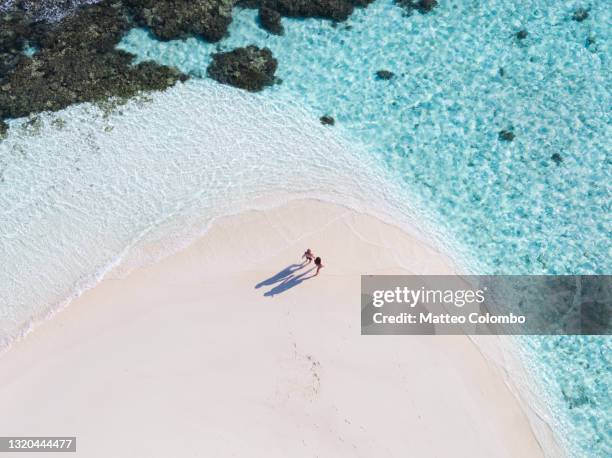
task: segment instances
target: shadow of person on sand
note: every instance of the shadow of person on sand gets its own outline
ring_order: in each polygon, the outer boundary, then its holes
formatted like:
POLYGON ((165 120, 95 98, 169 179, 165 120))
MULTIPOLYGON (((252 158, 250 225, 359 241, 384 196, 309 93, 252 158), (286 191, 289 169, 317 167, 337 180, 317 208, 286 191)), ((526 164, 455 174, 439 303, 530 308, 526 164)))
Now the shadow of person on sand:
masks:
POLYGON ((298 275, 292 275, 284 279, 281 283, 265 293, 264 292, 264 296, 269 297, 282 293, 298 285, 304 281, 314 277, 314 275, 307 275, 315 270, 314 267, 298 275))
POLYGON ((272 285, 276 283, 280 282, 286 279, 294 273, 305 265, 304 263, 302 264, 292 264, 287 267, 271 277, 257 284, 254 288, 258 289, 264 286, 272 285))

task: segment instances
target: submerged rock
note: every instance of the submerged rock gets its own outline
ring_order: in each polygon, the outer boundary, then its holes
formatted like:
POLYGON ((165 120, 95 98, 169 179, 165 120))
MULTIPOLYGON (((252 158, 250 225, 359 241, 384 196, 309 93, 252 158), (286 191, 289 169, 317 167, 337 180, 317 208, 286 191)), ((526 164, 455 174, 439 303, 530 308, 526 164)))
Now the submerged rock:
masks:
POLYGON ((582 385, 578 385, 574 386, 562 387, 561 391, 564 399, 567 405, 570 410, 579 407, 590 404, 591 402, 586 392, 586 388, 582 385))
POLYGON ((515 35, 518 40, 523 40, 527 38, 528 34, 527 30, 525 29, 521 29, 523 30, 518 31, 515 35))
POLYGON ((1 139, 5 136, 8 131, 8 125, 4 121, 0 119, 0 139, 1 139))
POLYGON ((18 11, 10 11, 12 12, 0 13, 0 52, 4 53, 15 52, 21 52, 30 33, 30 25, 25 15, 18 11))
POLYGON ((132 26, 120 0, 106 0, 101 3, 81 8, 76 14, 66 18, 60 23, 50 28, 46 34, 40 38, 39 44, 42 49, 52 51, 63 52, 67 50, 86 53, 97 53, 112 52, 122 37, 132 26))
POLYGON ((10 10, 0 14, 0 79, 15 67, 22 53, 26 48, 26 46, 36 44, 39 40, 44 29, 44 25, 36 22, 29 16, 23 12, 18 10, 10 10))
POLYGON ((2 78, 13 69, 14 69, 17 64, 19 60, 19 55, 16 53, 0 53, 0 79, 2 78))
POLYGON ((332 117, 328 115, 323 115, 325 116, 320 117, 320 122, 322 123, 320 124, 333 126, 335 123, 335 119, 332 117))
POLYGON ((590 47, 596 43, 596 38, 593 36, 588 36, 586 40, 585 41, 585 47, 589 48, 590 47))
POLYGON ((219 41, 226 33, 232 18, 231 16, 234 0, 123 0, 139 26, 148 27, 156 37, 162 40, 169 40, 185 38, 192 35, 199 35, 211 42, 219 41))
POLYGON ((551 155, 551 160, 556 163, 554 164, 560 165, 563 161, 563 159, 562 157, 559 153, 555 153, 551 155))
POLYGON ((255 92, 262 90, 265 86, 274 84, 274 75, 277 68, 277 61, 273 56, 271 51, 267 48, 261 49, 255 46, 251 45, 246 47, 238 48, 228 52, 224 52, 213 54, 213 59, 207 70, 208 76, 221 83, 255 92))
POLYGON ((587 19, 589 15, 588 10, 584 8, 577 8, 579 9, 575 10, 572 16, 572 20, 579 22, 581 22, 587 19))
POLYGON ((415 10, 422 14, 428 13, 434 9, 439 3, 435 0, 395 0, 395 3, 409 12, 415 10))
POLYGON ((351 15, 354 9, 353 3, 348 0, 325 0, 319 1, 315 0, 311 1, 307 0, 266 0, 265 4, 271 6, 285 16, 300 17, 318 17, 330 19, 337 21, 344 21, 351 15))
POLYGON ((86 54, 67 50, 60 55, 46 50, 31 58, 24 57, 7 77, 0 82, 0 86, 9 88, 0 92, 0 104, 3 118, 16 118, 43 111, 57 111, 76 103, 101 101, 111 97, 130 97, 143 90, 162 90, 174 84, 183 77, 177 70, 150 62, 145 62, 131 67, 134 56, 120 51, 98 55, 86 54))
POLYGON ((262 27, 269 32, 276 35, 282 35, 284 31, 281 21, 281 15, 276 11, 266 6, 261 6, 259 9, 259 13, 258 15, 259 21, 262 27))
POLYGON ((377 79, 382 80, 391 80, 395 75, 394 73, 388 70, 377 70, 376 75, 377 79))
POLYGON ((374 0, 241 0, 238 5, 248 8, 258 8, 264 6, 277 12, 281 15, 286 17, 309 18, 315 17, 334 20, 340 22, 346 20, 352 13, 356 7, 364 7, 370 4, 374 0))
POLYGON ((513 141, 515 137, 514 133, 510 130, 508 130, 504 129, 499 132, 498 137, 500 141, 504 141, 509 142, 513 141))
POLYGON ((420 0, 416 2, 416 8, 419 12, 423 14, 432 11, 438 4, 439 3, 435 0, 420 0))

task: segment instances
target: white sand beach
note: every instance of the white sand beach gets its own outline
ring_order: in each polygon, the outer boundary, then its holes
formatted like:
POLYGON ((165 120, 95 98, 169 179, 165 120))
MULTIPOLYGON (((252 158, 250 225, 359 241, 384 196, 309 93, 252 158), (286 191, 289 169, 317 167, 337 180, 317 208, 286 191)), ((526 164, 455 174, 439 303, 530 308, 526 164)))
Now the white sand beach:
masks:
POLYGON ((441 274, 456 272, 451 261, 426 244, 370 216, 319 201, 298 200, 269 211, 251 211, 217 220, 206 234, 187 249, 121 278, 105 280, 0 356, 0 430, 3 436, 76 435, 78 457, 217 457, 240 456, 283 457, 527 457, 544 456, 526 416, 498 370, 491 366, 468 336, 360 336, 360 275, 388 273, 441 274), (322 256, 325 267, 319 276, 279 287, 277 282, 257 286, 299 260, 307 246, 322 256))

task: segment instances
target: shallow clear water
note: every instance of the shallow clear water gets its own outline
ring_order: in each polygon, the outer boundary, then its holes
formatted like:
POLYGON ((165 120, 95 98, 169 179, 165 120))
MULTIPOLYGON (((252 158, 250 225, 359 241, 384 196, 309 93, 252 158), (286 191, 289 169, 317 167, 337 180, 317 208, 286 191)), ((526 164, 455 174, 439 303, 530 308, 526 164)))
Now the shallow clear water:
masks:
POLYGON ((570 456, 593 457, 612 457, 612 403, 610 397, 610 388, 612 384, 612 341, 609 337, 587 336, 539 336, 535 337, 523 337, 519 340, 526 357, 524 359, 531 373, 542 382, 541 395, 556 416, 554 424, 558 436, 570 451, 570 456))
MULTIPOLYGON (((269 36, 257 26, 254 11, 237 12, 228 38, 215 46, 196 39, 159 43, 142 30, 133 30, 120 46, 140 57, 174 65, 197 77, 203 75, 214 51, 253 43, 271 48, 279 61, 278 75, 284 81, 256 96, 203 80, 196 80, 107 111, 83 105, 33 119, 12 121, 9 138, 0 143, 0 304, 0 345, 78 290, 92 284, 110 268, 134 255, 140 245, 157 244, 172 233, 176 240, 188 239, 217 216, 252 206, 258 198, 284 194, 316 196, 367 209, 376 208, 397 222, 427 212, 428 228, 476 273, 611 273, 610 146, 609 10, 605 1, 591 1, 590 18, 580 24, 569 19, 577 4, 554 1, 443 1, 433 14, 406 16, 388 0, 379 0, 366 10, 359 10, 345 23, 334 26, 327 20, 284 20, 285 37, 269 36), (517 138, 511 143, 498 141, 499 130, 512 128, 517 138), (326 113, 335 117, 336 127, 322 127, 316 118, 326 113), (397 76, 388 82, 375 79, 376 70, 392 70, 397 76), (521 27, 529 31, 523 42, 513 36, 521 27), (556 152, 564 158, 559 166, 550 157, 556 152)), ((538 374, 559 429, 576 456, 611 456, 611 340, 607 338, 521 338, 533 372, 538 374)))
MULTIPOLYGON (((229 37, 216 46, 194 39, 160 44, 142 30, 134 30, 124 41, 121 47, 142 57, 173 65, 194 76, 203 77, 213 52, 251 44, 269 47, 280 62, 277 74, 284 82, 266 90, 270 97, 297 99, 321 115, 328 114, 388 170, 395 181, 409 190, 421 208, 427 208, 446 234, 466 248, 481 262, 471 268, 488 273, 520 274, 610 273, 612 244, 610 129, 611 83, 609 63, 610 7, 604 0, 589 3, 589 18, 581 23, 571 20, 572 11, 581 5, 556 1, 442 2, 434 14, 407 16, 389 1, 384 0, 354 14, 347 22, 336 26, 328 21, 283 19, 285 36, 271 36, 257 26, 255 11, 245 10, 235 15, 229 37), (396 73, 391 81, 379 81, 374 73, 382 68, 396 73), (512 143, 497 138, 501 129, 511 129, 516 137, 512 143), (519 41, 514 33, 524 28, 528 38, 519 41), (552 154, 559 154, 563 161, 557 165, 552 154)), ((557 415, 559 435, 578 456, 607 456, 612 455, 612 404, 609 393, 612 382, 611 340, 607 338, 521 338, 531 371, 541 379, 546 398, 557 415)))

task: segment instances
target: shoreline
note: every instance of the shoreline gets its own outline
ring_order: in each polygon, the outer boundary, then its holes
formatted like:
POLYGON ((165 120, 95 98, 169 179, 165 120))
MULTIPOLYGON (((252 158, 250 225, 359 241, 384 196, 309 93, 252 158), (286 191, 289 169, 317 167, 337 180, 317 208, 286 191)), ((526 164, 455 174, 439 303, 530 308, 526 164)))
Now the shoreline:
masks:
MULTIPOLYGON (((53 320, 42 323, 37 332, 31 334, 28 338, 16 343, 11 351, 0 355, 0 364, 6 364, 7 359, 14 365, 25 364, 16 354, 25 352, 30 354, 30 363, 34 361, 43 349, 36 348, 40 341, 51 338, 67 341, 86 330, 78 330, 81 322, 86 327, 95 327, 96 317, 87 315, 83 309, 89 307, 97 307, 95 314, 105 319, 121 324, 126 317, 119 311, 116 317, 108 310, 104 311, 100 309, 99 301, 104 299, 106 289, 116 301, 120 301, 125 289, 136 291, 133 286, 134 279, 166 269, 164 279, 171 270, 187 273, 187 277, 193 274, 193 269, 186 269, 178 260, 185 260, 196 250, 209 250, 208 255, 197 261, 199 275, 206 281, 216 278, 221 282, 227 277, 251 275, 255 272, 264 272, 258 258, 276 244, 267 232, 278 232, 279 240, 284 240, 284 245, 266 258, 279 259, 286 256, 287 246, 305 243, 308 238, 320 238, 335 225, 347 218, 362 231, 366 232, 367 237, 352 228, 352 232, 349 242, 335 239, 337 243, 349 243, 345 251, 353 254, 355 266, 345 264, 345 260, 341 261, 342 267, 337 269, 331 265, 324 270, 316 282, 325 277, 346 282, 349 277, 358 277, 359 273, 363 273, 364 261, 369 262, 366 266, 368 272, 402 273, 408 270, 398 266, 398 261, 402 256, 388 253, 398 246, 410 247, 410 251, 402 253, 408 258, 407 252, 424 262, 421 273, 441 273, 454 271, 456 267, 449 267, 450 261, 432 248, 412 237, 396 226, 394 227, 371 216, 332 204, 310 199, 292 201, 270 210, 247 211, 215 220, 207 232, 193 244, 184 250, 171 255, 152 265, 145 267, 136 268, 122 278, 112 275, 90 290, 86 292, 53 320), (262 240, 257 239, 244 244, 251 235, 251 231, 239 231, 244 240, 237 244, 235 239, 224 240, 223 232, 218 227, 225 227, 226 233, 230 233, 245 224, 250 227, 260 227, 253 232, 259 234, 262 240), (326 221, 331 215, 335 215, 329 224, 321 229, 312 222, 306 221, 301 213, 294 211, 302 205, 318 214, 319 221, 326 221), (262 225, 269 224, 269 219, 276 214, 284 215, 276 221, 277 225, 268 226, 266 231, 261 230, 262 225), (65 324, 71 327, 72 336, 66 335, 60 330, 65 324), (379 261, 384 252, 385 262, 379 261), (237 270, 236 265, 246 264, 237 270)), ((512 389, 486 358, 479 347, 471 339, 461 338, 470 343, 485 365, 497 372, 497 377, 508 390, 512 389)), ((507 393, 525 417, 522 421, 522 428, 529 424, 529 433, 533 434, 533 418, 529 418, 524 405, 520 408, 516 393, 507 393)), ((137 305, 137 314, 147 314, 142 305, 137 305)), ((178 275, 172 282, 173 286, 182 282, 178 275)), ((318 243, 330 244, 326 239, 318 243)), ((336 249, 332 244, 328 250, 336 249)), ((292 290, 283 294, 293 294, 292 290)), ((1 384, 6 389, 6 381, 1 384)), ((79 338, 88 338, 82 334, 79 338)), ((110 327, 107 332, 114 332, 110 327)), ((140 294, 145 294, 142 290, 142 283, 140 294)), ((537 441, 534 436, 530 440, 537 441)), ((413 268, 419 267, 413 264, 413 268)))
MULTIPOLYGON (((313 197, 314 192, 307 195, 288 195, 274 198, 268 197, 257 199, 258 204, 248 206, 235 211, 222 214, 212 218, 204 224, 202 228, 191 231, 178 242, 174 241, 167 247, 162 248, 153 243, 148 246, 139 246, 141 239, 140 235, 105 265, 76 283, 74 290, 64 298, 54 303, 47 305, 42 314, 30 317, 12 336, 4 337, 0 342, 0 357, 16 343, 25 338, 39 326, 52 319, 80 297, 106 280, 128 276, 133 271, 161 261, 184 250, 204 236, 217 221, 239 216, 244 213, 272 211, 280 207, 301 201, 311 201, 326 205, 334 205, 360 214, 367 215, 377 219, 386 224, 406 233, 428 247, 435 251, 442 252, 448 251, 438 247, 439 241, 427 236, 426 232, 414 224, 407 223, 401 224, 392 223, 393 217, 385 212, 376 212, 367 210, 361 206, 340 204, 324 194, 319 197, 313 197)), ((447 262, 452 265, 455 272, 468 272, 465 266, 448 257, 447 262)), ((150 228, 154 231, 159 228, 150 228)))
MULTIPOLYGON (((2 295, 14 313, 0 319, 0 333, 10 342, 26 334, 31 326, 46 319, 83 291, 93 287, 118 264, 126 265, 125 257, 138 245, 162 242, 171 237, 169 253, 175 251, 175 240, 182 246, 204 233, 212 221, 234 213, 254 209, 267 209, 297 198, 312 198, 335 203, 368 213, 397 226, 431 245, 441 242, 448 252, 466 254, 466 249, 441 232, 434 216, 423 207, 419 200, 391 179, 389 172, 358 144, 347 141, 341 128, 331 130, 320 124, 313 112, 289 100, 262 113, 257 107, 261 97, 203 81, 192 81, 157 94, 154 99, 132 100, 119 110, 104 114, 100 108, 86 104, 68 108, 60 115, 48 113, 39 118, 39 134, 32 138, 25 119, 16 121, 12 134, 1 144, 6 150, 19 149, 36 140, 31 149, 36 169, 28 161, 14 166, 25 173, 40 169, 39 160, 49 169, 71 170, 76 160, 80 163, 75 181, 56 175, 44 176, 36 172, 37 187, 19 188, 28 180, 15 181, 17 197, 10 202, 9 211, 45 205, 41 189, 54 188, 60 203, 63 195, 71 196, 67 213, 61 205, 46 211, 39 225, 33 226, 28 212, 19 213, 14 225, 29 242, 24 251, 9 238, 8 267, 2 279, 2 295), (179 103, 184 98, 200 100, 199 106, 217 106, 224 103, 231 109, 222 116, 197 118, 207 120, 197 124, 198 137, 172 147, 171 177, 167 176, 167 167, 156 168, 148 149, 155 148, 161 155, 169 146, 163 137, 152 137, 142 133, 162 129, 162 121, 171 122, 176 128, 188 125, 195 112, 179 103), (75 158, 61 156, 59 165, 49 158, 57 158, 46 149, 46 144, 57 144, 91 136, 95 138, 91 145, 75 152, 75 158), (163 208, 150 207, 151 194, 159 191, 150 184, 182 182, 187 169, 191 187, 173 188, 159 201, 163 208), (147 170, 143 183, 123 179, 123 174, 106 174, 103 180, 97 170, 101 158, 107 170, 147 170), (117 188, 130 195, 120 219, 111 203, 117 199, 117 188), (270 125, 282 125, 266 145, 262 145, 260 131, 270 125), (233 141, 235 128, 245 133, 245 141, 238 145, 233 141), (36 252, 36 241, 46 237, 51 241, 36 252), (83 211, 96 215, 84 225, 80 215, 83 211), (280 170, 278 164, 291 162, 300 166, 280 170), (349 166, 355 173, 349 176, 336 171, 349 166), (91 236, 104 241, 100 246, 89 244, 91 236), (314 187, 309 177, 316 172, 320 182, 314 187), (204 144, 195 140, 211 137, 217 141, 204 144), (124 145, 124 138, 132 138, 131 149, 124 145), (64 239, 70 234, 63 246, 52 241, 64 239), (122 218, 131 220, 133 225, 121 224, 122 218), (97 193, 105 194, 105 199, 92 198, 97 193), (44 266, 44 276, 39 269, 31 269, 37 265, 44 266), (11 277, 8 272, 23 272, 17 277, 11 277), (18 331, 15 323, 26 323, 18 331), (173 120, 167 119, 167 113, 173 113, 173 120), (122 154, 115 154, 119 145, 122 154), (219 162, 220 157, 232 160, 219 162), (61 221, 54 221, 61 214, 61 221)), ((157 249, 155 255, 138 266, 157 260, 157 249)))

